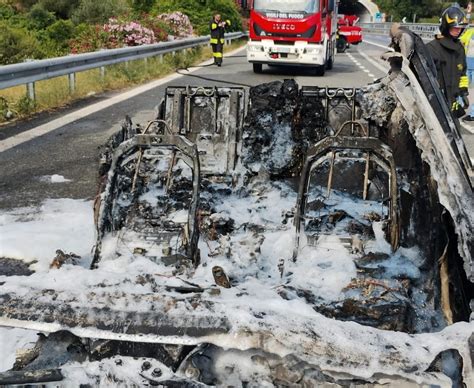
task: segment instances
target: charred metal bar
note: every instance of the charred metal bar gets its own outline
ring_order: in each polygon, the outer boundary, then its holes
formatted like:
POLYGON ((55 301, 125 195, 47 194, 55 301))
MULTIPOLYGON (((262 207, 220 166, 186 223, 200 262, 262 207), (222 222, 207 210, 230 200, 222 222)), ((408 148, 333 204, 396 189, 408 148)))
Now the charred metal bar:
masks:
POLYGON ((366 158, 366 163, 364 176, 363 195, 363 199, 365 200, 367 199, 368 183, 369 168, 370 160, 370 153, 367 153, 366 158))
POLYGON ((349 121, 344 122, 336 133, 335 136, 341 136, 342 134, 343 129, 348 125, 350 124, 351 126, 351 134, 349 135, 353 136, 354 134, 354 129, 356 125, 360 127, 362 129, 364 136, 368 137, 369 136, 369 132, 368 128, 367 128, 358 121, 351 120, 349 121))
POLYGON ((33 370, 11 371, 0 373, 0 386, 7 385, 32 384, 63 381, 64 377, 62 374, 60 369, 44 369, 40 370, 33 370))
POLYGON ((144 150, 140 149, 138 159, 136 165, 135 171, 132 183, 131 191, 132 193, 135 192, 136 186, 136 181, 138 177, 139 169, 141 162, 141 160, 143 155, 143 151, 144 150))
POLYGON ((328 177, 327 190, 327 198, 331 197, 330 196, 332 184, 333 176, 334 165, 335 159, 335 153, 333 150, 331 153, 330 165, 330 169, 328 177))

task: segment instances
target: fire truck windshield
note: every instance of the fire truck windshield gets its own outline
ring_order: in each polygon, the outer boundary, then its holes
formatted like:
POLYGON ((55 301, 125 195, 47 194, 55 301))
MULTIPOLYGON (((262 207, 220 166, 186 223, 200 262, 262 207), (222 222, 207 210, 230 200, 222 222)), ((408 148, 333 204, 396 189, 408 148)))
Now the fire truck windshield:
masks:
POLYGON ((279 17, 281 18, 288 17, 284 14, 313 14, 318 12, 319 6, 319 0, 254 0, 254 10, 258 12, 263 13, 268 17, 279 17))

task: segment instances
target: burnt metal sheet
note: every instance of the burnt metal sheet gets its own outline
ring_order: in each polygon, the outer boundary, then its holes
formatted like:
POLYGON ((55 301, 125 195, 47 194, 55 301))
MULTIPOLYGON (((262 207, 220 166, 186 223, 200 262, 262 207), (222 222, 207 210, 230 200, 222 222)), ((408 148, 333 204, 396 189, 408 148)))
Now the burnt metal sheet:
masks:
POLYGON ((72 301, 62 300, 55 291, 51 290, 48 295, 41 291, 35 295, 31 295, 27 298, 12 294, 0 294, 0 313, 2 325, 29 328, 47 332, 54 332, 60 330, 68 330, 80 336, 85 337, 88 329, 95 333, 89 337, 120 339, 125 335, 130 342, 134 338, 136 342, 173 342, 173 338, 180 337, 200 337, 228 332, 230 328, 227 318, 212 314, 212 310, 200 314, 189 312, 185 316, 168 311, 152 310, 151 305, 170 302, 171 298, 153 294, 143 295, 126 295, 125 299, 114 295, 95 295, 96 300, 102 299, 103 308, 84 306, 74 306, 72 301), (149 303, 150 311, 139 312, 135 311, 114 311, 113 306, 107 307, 112 299, 116 299, 117 303, 137 304, 149 303))
POLYGON ((246 110, 246 94, 243 88, 189 87, 167 87, 162 115, 167 124, 174 134, 181 134, 197 145, 201 163, 201 172, 206 175, 231 174, 236 164, 239 151, 239 140, 241 136, 241 130, 246 110))

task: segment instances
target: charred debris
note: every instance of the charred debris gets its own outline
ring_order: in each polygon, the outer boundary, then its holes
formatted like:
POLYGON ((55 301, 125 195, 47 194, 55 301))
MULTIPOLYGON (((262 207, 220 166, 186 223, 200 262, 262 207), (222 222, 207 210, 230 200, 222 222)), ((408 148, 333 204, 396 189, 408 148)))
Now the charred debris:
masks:
MULTIPOLYGON (((128 118, 107 144, 101 158, 99 194, 95 204, 97 236, 92 267, 96 273, 116 262, 129 268, 123 277, 92 282, 77 292, 30 287, 26 280, 20 285, 30 289, 27 297, 14 291, 19 284, 4 278, 0 298, 1 324, 29 328, 57 332, 41 336, 36 346, 17 360, 13 370, 0 376, 0 383, 31 383, 31 369, 41 381, 61 381, 69 363, 113 360, 115 370, 137 367, 135 381, 116 373, 109 382, 172 386, 232 385, 237 386, 314 386, 325 383, 345 385, 391 382, 461 386, 473 380, 472 302, 474 295, 471 168, 455 123, 441 102, 427 104, 432 81, 427 65, 414 55, 409 63, 405 57, 392 55, 393 70, 386 78, 361 89, 299 87, 294 80, 257 85, 248 91, 240 88, 169 87, 155 119, 145 126, 134 125, 128 118), (448 326, 464 321, 460 336, 448 326), (140 357, 140 366, 130 364, 125 357, 140 357), (371 352, 377 355, 377 366, 371 362, 371 352)), ((101 376, 91 373, 89 383, 104 383, 101 376)))

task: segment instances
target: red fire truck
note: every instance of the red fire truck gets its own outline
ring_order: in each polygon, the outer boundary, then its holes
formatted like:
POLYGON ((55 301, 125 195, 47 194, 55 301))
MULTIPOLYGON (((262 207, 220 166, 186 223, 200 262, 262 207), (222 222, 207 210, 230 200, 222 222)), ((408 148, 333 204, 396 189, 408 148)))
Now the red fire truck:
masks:
POLYGON ((337 52, 344 52, 351 44, 356 45, 362 42, 362 28, 356 25, 359 19, 356 15, 338 15, 338 29, 337 48, 337 52))
POLYGON ((263 64, 274 65, 294 65, 309 66, 314 68, 316 75, 324 75, 326 69, 331 69, 333 65, 336 45, 337 13, 336 0, 253 0, 253 4, 250 4, 249 41, 247 47, 247 60, 253 64, 254 73, 261 73, 263 64))

